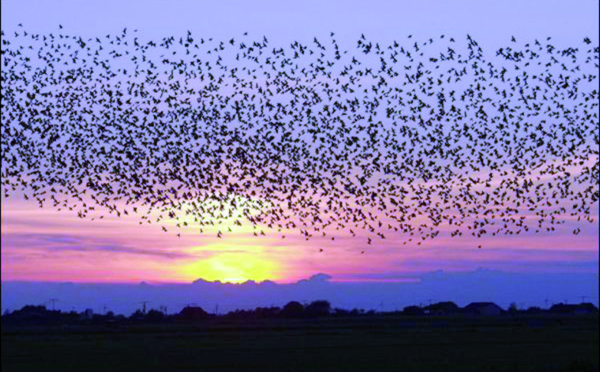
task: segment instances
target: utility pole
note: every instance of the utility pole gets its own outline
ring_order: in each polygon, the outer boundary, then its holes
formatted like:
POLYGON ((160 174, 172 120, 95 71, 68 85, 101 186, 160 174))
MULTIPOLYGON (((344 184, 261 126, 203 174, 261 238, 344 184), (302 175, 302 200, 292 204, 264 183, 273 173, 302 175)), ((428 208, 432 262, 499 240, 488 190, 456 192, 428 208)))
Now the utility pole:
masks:
POLYGON ((56 310, 55 309, 55 302, 60 300, 56 298, 52 298, 48 300, 50 301, 48 302, 51 302, 52 306, 52 311, 56 310))
POLYGON ((585 303, 585 298, 586 300, 587 296, 583 295, 581 296, 580 296, 582 300, 582 303, 585 303))
POLYGON ((148 301, 140 301, 139 303, 143 304, 143 314, 146 314, 146 303, 150 302, 148 301))

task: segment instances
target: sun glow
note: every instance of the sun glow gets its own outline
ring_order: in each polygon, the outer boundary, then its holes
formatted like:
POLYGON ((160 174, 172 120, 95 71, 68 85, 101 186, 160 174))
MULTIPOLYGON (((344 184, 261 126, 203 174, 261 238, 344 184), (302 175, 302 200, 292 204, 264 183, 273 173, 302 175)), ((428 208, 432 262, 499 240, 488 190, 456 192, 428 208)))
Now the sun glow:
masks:
POLYGON ((260 281, 274 279, 276 265, 272 262, 259 258, 252 254, 234 252, 236 253, 222 253, 186 266, 183 270, 186 276, 195 279, 199 278, 209 281, 217 281, 233 283, 242 283, 249 280, 260 281))

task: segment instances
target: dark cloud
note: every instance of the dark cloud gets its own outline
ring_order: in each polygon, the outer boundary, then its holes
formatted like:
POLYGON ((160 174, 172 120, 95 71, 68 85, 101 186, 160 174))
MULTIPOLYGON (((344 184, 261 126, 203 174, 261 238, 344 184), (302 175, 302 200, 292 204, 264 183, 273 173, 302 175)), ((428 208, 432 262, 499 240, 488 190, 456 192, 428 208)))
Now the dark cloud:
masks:
POLYGON ((154 248, 150 249, 134 247, 117 243, 106 239, 101 240, 66 234, 51 234, 33 233, 29 234, 19 233, 8 233, 2 235, 3 243, 17 250, 21 247, 47 252, 65 252, 69 251, 78 252, 102 252, 123 253, 150 256, 172 259, 191 258, 195 256, 186 253, 173 251, 167 251, 154 248))
POLYGON ((64 246, 51 246, 46 248, 46 250, 55 252, 60 251, 95 252, 103 252, 124 253, 142 255, 152 256, 175 259, 180 258, 189 258, 194 256, 185 253, 152 249, 137 248, 124 245, 114 244, 106 244, 102 245, 88 245, 72 246, 68 245, 64 246))
POLYGON ((481 250, 476 258, 470 254, 466 260, 463 255, 451 252, 447 255, 443 252, 425 257, 408 258, 395 261, 401 267, 408 267, 418 269, 437 267, 448 269, 455 269, 467 270, 476 267, 487 267, 510 271, 536 271, 540 272, 565 271, 576 269, 589 269, 588 272, 597 272, 599 257, 597 251, 566 249, 546 249, 508 248, 481 250))
POLYGON ((82 242, 85 240, 82 237, 74 235, 62 234, 34 233, 12 233, 8 232, 2 234, 2 239, 11 244, 22 244, 26 243, 29 245, 38 243, 39 244, 53 243, 68 244, 77 244, 82 242))

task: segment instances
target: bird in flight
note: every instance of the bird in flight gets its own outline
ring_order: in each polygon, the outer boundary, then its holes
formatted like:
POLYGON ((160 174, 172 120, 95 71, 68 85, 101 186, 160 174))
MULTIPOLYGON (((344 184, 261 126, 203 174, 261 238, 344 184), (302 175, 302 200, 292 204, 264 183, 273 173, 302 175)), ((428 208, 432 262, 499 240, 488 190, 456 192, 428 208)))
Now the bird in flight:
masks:
POLYGON ((265 236, 264 228, 281 232, 295 229, 305 237, 345 235, 366 238, 367 246, 391 233, 406 235, 405 244, 417 239, 417 245, 441 235, 481 237, 552 231, 568 219, 593 223, 598 201, 598 48, 586 37, 582 44, 560 50, 549 41, 520 45, 514 36, 508 46, 487 55, 470 35, 460 49, 454 38, 434 38, 403 45, 398 41, 386 46, 361 35, 355 52, 340 49, 338 44, 290 42, 288 46, 268 46, 267 36, 255 41, 195 39, 191 32, 144 43, 125 29, 118 35, 87 38, 76 35, 6 35, 2 32, 2 109, 1 164, 3 194, 7 197, 24 190, 32 202, 76 213, 80 218, 101 219, 106 215, 138 215, 142 224, 172 220, 177 230, 195 223, 200 230, 221 228, 216 237, 223 238, 245 222, 258 229, 254 236, 265 236))

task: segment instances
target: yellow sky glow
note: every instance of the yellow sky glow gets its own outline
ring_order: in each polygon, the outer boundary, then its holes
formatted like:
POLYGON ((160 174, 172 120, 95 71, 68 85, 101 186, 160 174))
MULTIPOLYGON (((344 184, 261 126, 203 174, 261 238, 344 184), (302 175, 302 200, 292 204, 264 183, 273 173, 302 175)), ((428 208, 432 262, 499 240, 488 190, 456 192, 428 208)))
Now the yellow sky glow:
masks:
POLYGON ((182 273, 191 280, 200 278, 209 281, 217 281, 235 283, 242 283, 249 280, 253 280, 257 282, 274 279, 276 268, 275 263, 261 258, 254 254, 250 253, 224 253, 216 255, 206 259, 200 260, 185 266, 181 269, 182 273))

